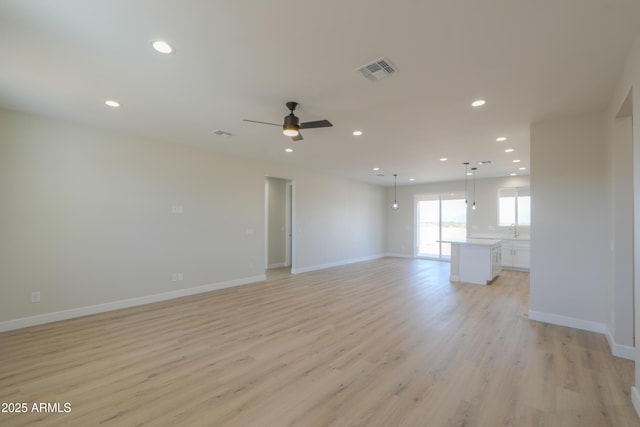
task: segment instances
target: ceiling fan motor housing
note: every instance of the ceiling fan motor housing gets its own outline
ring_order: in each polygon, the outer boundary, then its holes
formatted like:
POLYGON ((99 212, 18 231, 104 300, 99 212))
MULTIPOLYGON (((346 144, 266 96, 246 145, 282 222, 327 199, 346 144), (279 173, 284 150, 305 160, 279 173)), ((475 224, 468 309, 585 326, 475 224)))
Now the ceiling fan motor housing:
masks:
POLYGON ((299 123, 299 119, 291 112, 290 114, 284 117, 284 122, 283 129, 294 129, 299 130, 300 128, 299 123))

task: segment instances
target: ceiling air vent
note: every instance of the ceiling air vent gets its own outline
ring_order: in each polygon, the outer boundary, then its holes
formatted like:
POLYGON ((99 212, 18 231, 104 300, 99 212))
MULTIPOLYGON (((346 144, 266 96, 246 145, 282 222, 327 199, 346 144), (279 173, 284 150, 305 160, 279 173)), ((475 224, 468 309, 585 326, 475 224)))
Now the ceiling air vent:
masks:
POLYGON ((228 137, 232 136, 232 133, 222 130, 219 129, 214 131, 209 132, 209 134, 214 135, 216 135, 222 137, 228 137))
POLYGON ((394 74, 397 70, 391 62, 387 58, 383 57, 361 67, 357 69, 363 76, 372 81, 377 81, 394 74))

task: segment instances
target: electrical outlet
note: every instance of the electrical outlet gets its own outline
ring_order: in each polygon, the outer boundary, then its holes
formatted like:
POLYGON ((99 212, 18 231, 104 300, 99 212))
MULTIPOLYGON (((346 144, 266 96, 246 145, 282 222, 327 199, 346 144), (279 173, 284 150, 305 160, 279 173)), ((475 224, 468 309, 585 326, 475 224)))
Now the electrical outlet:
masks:
POLYGON ((178 273, 172 273, 171 278, 172 282, 174 282, 178 281, 178 273))
POLYGON ((39 303, 41 300, 41 293, 39 292, 32 292, 31 295, 31 303, 39 303))
POLYGON ((179 281, 183 281, 183 273, 181 272, 180 271, 177 275, 178 282, 179 281))

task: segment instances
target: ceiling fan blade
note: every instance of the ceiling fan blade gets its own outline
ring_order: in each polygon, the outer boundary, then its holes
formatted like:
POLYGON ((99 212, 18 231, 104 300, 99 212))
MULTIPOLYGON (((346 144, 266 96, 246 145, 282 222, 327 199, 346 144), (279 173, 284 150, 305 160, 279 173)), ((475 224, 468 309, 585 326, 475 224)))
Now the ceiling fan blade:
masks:
POLYGON ((258 121, 246 119, 243 119, 243 121, 248 122, 262 124, 271 125, 275 126, 282 127, 282 124, 278 124, 267 122, 258 121))
POLYGON ((298 133, 298 135, 294 137, 291 137, 292 141, 298 141, 303 140, 302 134, 300 133, 298 133))
POLYGON ((300 129, 320 128, 323 127, 332 127, 333 125, 327 120, 318 120, 320 121, 316 121, 300 123, 300 129))

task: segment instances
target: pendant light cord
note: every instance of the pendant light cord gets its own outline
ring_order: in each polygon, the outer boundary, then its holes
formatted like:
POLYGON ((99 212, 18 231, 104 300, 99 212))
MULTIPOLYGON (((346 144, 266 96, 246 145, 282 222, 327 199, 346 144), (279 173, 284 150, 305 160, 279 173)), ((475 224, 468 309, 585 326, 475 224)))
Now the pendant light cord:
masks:
POLYGON ((476 193, 476 176, 475 176, 477 168, 475 167, 473 168, 472 169, 473 187, 473 202, 472 209, 476 210, 476 203, 475 199, 476 193))
POLYGON ((397 174, 394 174, 394 203, 397 203, 397 174))
POLYGON ((468 168, 469 162, 465 162, 464 164, 465 168, 465 205, 469 204, 468 203, 468 190, 467 186, 468 172, 468 168))

